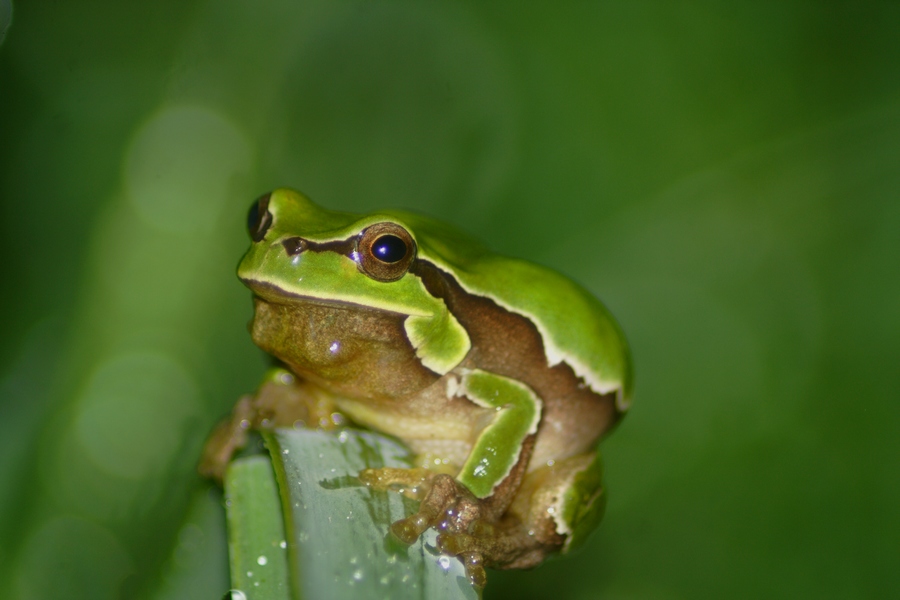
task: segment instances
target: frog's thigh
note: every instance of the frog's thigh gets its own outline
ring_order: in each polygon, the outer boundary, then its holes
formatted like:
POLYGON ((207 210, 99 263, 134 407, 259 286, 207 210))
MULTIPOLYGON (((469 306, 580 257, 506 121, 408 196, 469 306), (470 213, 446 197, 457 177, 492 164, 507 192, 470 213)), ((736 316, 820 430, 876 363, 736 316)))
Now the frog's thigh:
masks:
POLYGON ((560 534, 567 536, 562 549, 566 551, 581 545, 602 519, 606 504, 606 496, 602 481, 603 471, 600 453, 586 453, 555 462, 552 466, 543 466, 528 474, 510 508, 509 512, 520 520, 542 543, 559 545, 560 534))
POLYGON ((482 430, 474 444, 470 453, 456 480, 466 486, 477 498, 485 498, 491 495, 497 486, 511 473, 521 457, 526 438, 536 433, 541 414, 542 405, 540 400, 528 386, 516 380, 479 370, 472 370, 463 372, 458 393, 465 396, 474 403, 484 407, 496 409, 496 414, 491 422, 482 430))

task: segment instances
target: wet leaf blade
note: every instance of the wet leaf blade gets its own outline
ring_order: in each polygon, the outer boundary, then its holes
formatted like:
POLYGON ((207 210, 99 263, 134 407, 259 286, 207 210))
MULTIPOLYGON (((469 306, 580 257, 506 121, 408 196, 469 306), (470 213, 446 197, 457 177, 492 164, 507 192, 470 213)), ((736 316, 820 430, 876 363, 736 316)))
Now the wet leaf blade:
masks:
POLYGON ((409 467, 408 450, 393 440, 370 432, 346 430, 337 435, 313 430, 280 430, 266 436, 282 497, 291 582, 296 598, 409 599, 457 599, 477 600, 481 595, 471 585, 459 560, 439 553, 435 547, 436 532, 429 530, 417 543, 407 547, 387 536, 390 523, 415 511, 416 503, 398 494, 372 490, 360 484, 356 475, 364 468, 388 466, 409 467))
POLYGON ((225 484, 232 594, 232 599, 249 600, 287 600, 291 599, 284 526, 280 496, 272 466, 267 456, 254 456, 234 461, 230 466, 226 475, 225 484))

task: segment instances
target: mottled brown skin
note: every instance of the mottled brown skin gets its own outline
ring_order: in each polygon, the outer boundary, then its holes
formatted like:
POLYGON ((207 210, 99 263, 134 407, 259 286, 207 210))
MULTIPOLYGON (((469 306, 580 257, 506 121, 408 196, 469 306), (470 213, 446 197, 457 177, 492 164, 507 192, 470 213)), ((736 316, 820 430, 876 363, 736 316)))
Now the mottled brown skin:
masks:
POLYGON ((414 271, 422 277, 429 292, 442 298, 470 336, 472 348, 463 364, 515 379, 530 386, 543 401, 542 423, 533 461, 536 466, 552 459, 562 459, 585 452, 594 447, 601 436, 612 428, 621 415, 616 410, 614 393, 601 396, 595 393, 564 363, 548 368, 541 337, 533 323, 524 317, 506 310, 488 298, 466 293, 454 279, 426 261, 417 261, 414 271), (549 423, 556 424, 551 428, 545 425, 549 423))
POLYGON ((250 330, 255 344, 284 363, 299 378, 288 386, 263 387, 254 398, 240 400, 231 419, 221 425, 208 442, 201 471, 220 480, 231 454, 246 442, 246 429, 290 426, 297 422, 328 426, 330 413, 336 409, 357 423, 399 437, 420 455, 443 455, 460 466, 492 411, 463 398, 447 396, 447 379, 458 376, 461 369, 480 369, 521 381, 531 387, 544 402, 539 431, 525 440, 516 466, 487 499, 477 499, 451 476, 396 469, 362 472, 361 479, 379 487, 422 484, 426 492, 418 513, 395 524, 394 533, 410 542, 430 526, 439 526, 442 550, 461 557, 473 581, 484 585, 483 564, 499 568, 525 568, 537 565, 566 541, 545 508, 551 500, 540 495, 560 489, 550 484, 586 467, 599 438, 613 426, 617 418, 614 393, 601 396, 591 391, 566 363, 548 367, 540 334, 527 318, 504 309, 488 298, 467 294, 452 277, 425 261, 417 259, 409 271, 422 279, 431 294, 442 298, 471 338, 471 350, 459 366, 443 377, 422 366, 403 329, 404 316, 359 306, 300 298, 252 281, 245 282, 255 291, 255 316, 250 330))

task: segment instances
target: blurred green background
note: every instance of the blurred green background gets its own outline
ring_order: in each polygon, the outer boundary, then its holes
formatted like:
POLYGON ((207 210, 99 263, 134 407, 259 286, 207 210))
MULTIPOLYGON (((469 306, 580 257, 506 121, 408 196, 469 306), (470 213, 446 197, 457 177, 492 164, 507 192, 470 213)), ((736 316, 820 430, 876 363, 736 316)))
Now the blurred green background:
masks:
POLYGON ((260 376, 265 361, 245 331, 252 307, 233 270, 247 243, 244 216, 252 198, 276 186, 295 186, 328 207, 359 212, 392 205, 412 208, 460 225, 501 251, 555 267, 587 285, 617 314, 633 345, 638 385, 633 412, 604 445, 610 501, 606 519, 583 552, 529 572, 493 573, 485 598, 883 598, 900 596, 900 201, 900 4, 893 2, 490 3, 308 2, 45 0, 18 3, 0 53, 0 184, 3 266, 0 368, 0 594, 4 598, 219 598, 228 587, 220 495, 193 473, 206 431, 260 376))

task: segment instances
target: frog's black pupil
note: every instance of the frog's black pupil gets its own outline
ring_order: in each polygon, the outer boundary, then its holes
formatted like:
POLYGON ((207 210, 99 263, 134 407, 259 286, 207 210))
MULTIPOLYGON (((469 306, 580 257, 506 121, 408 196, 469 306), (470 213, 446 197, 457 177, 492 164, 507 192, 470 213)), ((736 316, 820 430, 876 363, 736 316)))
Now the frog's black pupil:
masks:
POLYGON ((380 260, 387 263, 394 263, 403 259, 407 253, 407 245, 402 239, 396 236, 387 234, 380 237, 372 244, 372 251, 375 257, 380 260))

